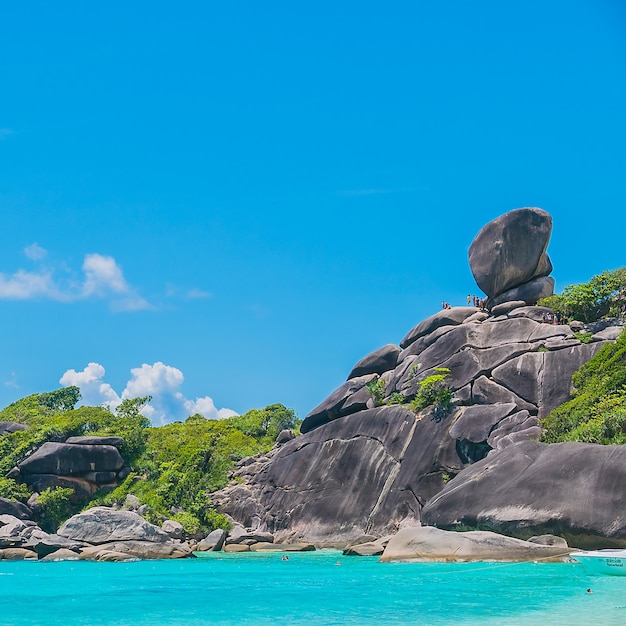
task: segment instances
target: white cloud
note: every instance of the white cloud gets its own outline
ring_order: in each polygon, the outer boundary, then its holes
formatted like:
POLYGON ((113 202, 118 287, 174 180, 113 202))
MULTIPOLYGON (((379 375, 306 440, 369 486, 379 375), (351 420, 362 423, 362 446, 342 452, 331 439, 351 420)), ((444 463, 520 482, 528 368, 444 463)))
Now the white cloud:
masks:
POLYGON ((115 408, 121 403, 121 399, 109 384, 102 381, 105 374, 105 368, 98 363, 90 362, 81 372, 71 369, 66 371, 59 381, 62 386, 76 386, 80 388, 83 403, 87 405, 105 405, 111 408, 115 408))
POLYGON ((14 130, 7 128, 0 128, 0 141, 3 140, 7 137, 14 134, 14 130))
POLYGON ((35 242, 24 249, 24 252, 27 257, 32 260, 37 261, 44 259, 47 255, 47 251, 35 242))
POLYGON ((186 292, 186 298, 191 299, 202 299, 211 297, 212 294, 210 292, 197 288, 193 288, 186 292))
POLYGON ((110 292, 120 294, 125 294, 129 292, 130 288, 123 276, 123 272, 116 262, 112 257, 93 253, 85 256, 82 268, 85 275, 83 290, 85 296, 96 295, 100 296, 110 292))
POLYGON ((92 405, 106 405, 112 408, 117 407, 123 399, 147 396, 153 396, 151 401, 141 412, 151 420, 153 424, 158 425, 185 419, 189 416, 198 413, 209 419, 222 419, 237 415, 235 411, 225 408, 217 409, 212 398, 206 396, 192 400, 186 398, 180 389, 184 381, 184 374, 177 368, 159 362, 149 365, 144 363, 139 367, 130 369, 131 377, 122 393, 118 395, 110 385, 104 382, 105 368, 101 365, 92 361, 80 373, 73 369, 67 370, 60 379, 60 383, 64 386, 74 385, 80 388, 83 404, 92 405))
POLYGON ((77 276, 62 264, 58 267, 46 267, 40 264, 47 257, 47 251, 35 242, 25 248, 24 252, 27 257, 38 264, 36 271, 18 270, 12 274, 0 273, 0 299, 24 300, 37 299, 47 299, 66 302, 72 302, 88 299, 103 299, 108 301, 111 309, 116 312, 121 311, 134 311, 154 308, 148 301, 138 294, 137 290, 127 283, 121 268, 113 257, 93 253, 85 255, 82 267, 82 276, 77 276))
POLYGON ((12 275, 8 276, 0 272, 0 299, 21 300, 26 300, 40 298, 44 298, 56 300, 63 300, 63 294, 59 289, 50 273, 44 271, 40 273, 33 272, 29 272, 20 269, 12 275))

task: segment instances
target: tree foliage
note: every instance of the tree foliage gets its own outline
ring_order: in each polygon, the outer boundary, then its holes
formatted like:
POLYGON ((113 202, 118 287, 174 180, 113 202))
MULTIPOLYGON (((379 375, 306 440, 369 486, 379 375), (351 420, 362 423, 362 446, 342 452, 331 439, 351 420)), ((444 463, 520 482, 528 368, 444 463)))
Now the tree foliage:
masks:
POLYGON ((587 283, 572 285, 566 287, 561 295, 556 295, 540 300, 539 304, 550 308, 565 317, 587 323, 593 322, 607 316, 618 316, 626 314, 626 266, 616 270, 603 272, 595 276, 587 283))
POLYGON ((626 444, 626 330, 624 330, 615 342, 605 344, 594 357, 582 366, 572 377, 572 382, 575 389, 572 399, 551 412, 543 421, 544 430, 542 436, 543 441, 550 443, 562 441, 579 441, 606 444, 626 444))

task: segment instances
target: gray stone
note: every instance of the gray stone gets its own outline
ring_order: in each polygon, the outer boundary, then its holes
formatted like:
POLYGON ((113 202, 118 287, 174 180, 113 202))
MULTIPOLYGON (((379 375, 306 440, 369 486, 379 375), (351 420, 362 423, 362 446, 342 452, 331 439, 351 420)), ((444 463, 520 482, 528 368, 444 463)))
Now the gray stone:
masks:
POLYGON ((553 314, 552 310, 546 307, 536 306, 525 306, 516 308, 508 313, 508 318, 524 317, 543 324, 547 316, 553 314))
POLYGON ((489 297, 496 296, 510 289, 526 283, 534 278, 548 275, 552 268, 546 253, 552 226, 551 216, 546 212, 537 208, 525 208, 511 211, 497 218, 483 227, 472 242, 469 251, 469 262, 472 273, 480 289, 489 297))
POLYGON ((502 404, 484 405, 475 405, 467 407, 461 410, 460 416, 453 425, 450 430, 450 436, 459 439, 464 439, 476 443, 485 442, 493 428, 504 418, 517 410, 517 405, 513 403, 500 403, 502 404))
POLYGON ((401 529, 389 542, 380 560, 384 562, 397 561, 429 562, 434 561, 505 561, 564 560, 569 554, 570 550, 561 546, 542 545, 486 531, 452 532, 425 526, 401 529))
POLYGON ((182 524, 174 520, 170 519, 163 521, 161 528, 166 534, 173 539, 182 539, 184 535, 184 529, 182 524))
POLYGON ((119 447, 123 444, 123 440, 121 437, 111 436, 79 436, 69 437, 64 443, 70 444, 93 445, 109 445, 119 447))
POLYGON ((548 276, 536 278, 487 300, 487 307, 492 309, 497 306, 510 301, 522 301, 526 304, 533 305, 540 299, 552 296, 554 292, 554 286, 555 282, 553 278, 548 276))
POLYGON ((174 542, 168 538, 168 541, 157 543, 150 541, 142 540, 112 541, 91 547, 81 549, 80 558, 84 560, 114 560, 161 559, 184 558, 191 556, 191 551, 189 547, 186 543, 174 542), (122 556, 118 558, 115 556, 109 557, 105 556, 110 552, 117 553, 122 556))
POLYGON ((211 550, 216 551, 220 551, 225 543, 226 533, 223 529, 216 529, 210 533, 198 543, 196 549, 199 551, 206 551, 211 550))
POLYGON ((412 329, 404 338, 400 343, 400 347, 404 349, 421 337, 430 333, 443 326, 455 326, 460 324, 466 319, 477 312, 476 307, 454 307, 450 309, 443 309, 425 320, 412 329))
POLYGON ((20 502, 10 500, 0 496, 0 514, 5 514, 12 515, 22 520, 32 519, 33 513, 30 507, 20 502))
POLYGON ((486 458, 467 468, 448 483, 444 489, 427 503, 422 512, 423 523, 446 529, 467 528, 487 528, 499 533, 522 538, 545 534, 551 534, 565 538, 569 544, 586 549, 626 546, 626 518, 623 505, 626 486, 626 446, 604 446, 595 444, 575 443, 544 444, 526 441, 492 453, 486 458))
POLYGON ((77 541, 82 541, 93 544, 101 544, 112 541, 129 541, 133 540, 157 543, 170 541, 170 537, 164 531, 148 522, 137 514, 130 511, 118 511, 105 507, 95 507, 72 517, 63 524, 56 533, 60 536, 77 541))
POLYGON ((22 474, 47 474, 66 475, 79 474, 94 471, 118 471, 124 466, 124 462, 117 448, 109 445, 92 445, 46 442, 34 453, 21 462, 19 468, 22 474))
POLYGON ((25 548, 17 547, 11 547, 7 548, 0 549, 0 560, 37 560, 37 554, 31 550, 25 548))
POLYGON ((0 436, 13 433, 19 431, 27 430, 28 426, 27 425, 10 421, 0 421, 0 436))
POLYGON ((366 356, 356 364, 348 376, 348 380, 370 374, 381 374, 387 371, 395 368, 398 356, 401 351, 399 347, 393 344, 387 344, 366 356))
POLYGON ((85 542, 69 540, 56 534, 49 534, 38 528, 28 535, 27 540, 24 546, 36 552, 40 557, 44 557, 61 549, 72 550, 75 554, 86 545, 85 542))
POLYGON ((526 303, 524 300, 515 300, 511 301, 505 301, 501 304, 496 305, 492 307, 491 312, 492 316, 506 315, 518 308, 525 307, 526 303))
POLYGON ((74 503, 83 502, 90 499, 94 494, 97 488, 97 485, 83 478, 67 476, 61 476, 54 474, 42 474, 28 473, 23 475, 22 479, 27 484, 35 491, 40 493, 46 489, 69 488, 75 492, 70 497, 70 501, 74 503))
POLYGON ((79 553, 65 548, 61 548, 44 556, 40 558, 40 561, 45 562, 74 561, 80 559, 79 553))
POLYGON ((572 389, 571 378, 573 374, 577 370, 597 352, 602 344, 598 343, 582 344, 566 349, 550 352, 540 352, 524 354, 494 369, 492 373, 493 380, 511 391, 528 402, 540 408, 539 417, 544 417, 552 410, 569 399, 572 389))
MULTIPOLYGON (((301 425, 301 432, 305 433, 346 414, 342 411, 344 403, 348 397, 364 387, 369 382, 378 377, 374 374, 370 374, 349 380, 332 393, 331 395, 307 415, 301 425)), ((360 410, 356 404, 353 412, 360 410)))
POLYGON ((278 435, 276 439, 276 443, 280 445, 288 442, 295 438, 295 435, 292 430, 288 429, 283 429, 278 435))
POLYGON ((502 403, 515 403, 519 409, 526 409, 533 412, 537 412, 537 406, 524 400, 508 389, 494 382, 483 375, 476 379, 472 388, 472 399, 473 403, 486 405, 502 403))

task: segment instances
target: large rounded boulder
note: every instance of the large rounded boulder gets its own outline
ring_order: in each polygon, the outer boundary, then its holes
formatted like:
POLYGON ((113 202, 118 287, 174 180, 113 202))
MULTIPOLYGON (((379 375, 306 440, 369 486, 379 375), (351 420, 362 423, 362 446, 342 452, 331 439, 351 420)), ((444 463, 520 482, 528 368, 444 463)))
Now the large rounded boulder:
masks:
POLYGON ((488 297, 492 298, 537 278, 549 275, 552 270, 552 265, 546 252, 552 228, 552 219, 548 213, 538 208, 523 208, 508 212, 485 225, 476 236, 469 249, 469 262, 472 273, 479 287, 488 297))

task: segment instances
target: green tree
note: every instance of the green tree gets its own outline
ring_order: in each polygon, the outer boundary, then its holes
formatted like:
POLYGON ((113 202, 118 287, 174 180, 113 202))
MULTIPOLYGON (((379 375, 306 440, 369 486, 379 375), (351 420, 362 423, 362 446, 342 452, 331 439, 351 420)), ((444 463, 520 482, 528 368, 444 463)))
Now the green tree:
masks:
POLYGON ((601 319, 602 317, 624 315, 626 307, 626 266, 612 271, 606 271, 593 277, 589 282, 585 283, 567 286, 561 295, 556 295, 540 300, 539 304, 552 308, 555 312, 567 317, 588 323, 601 319))

